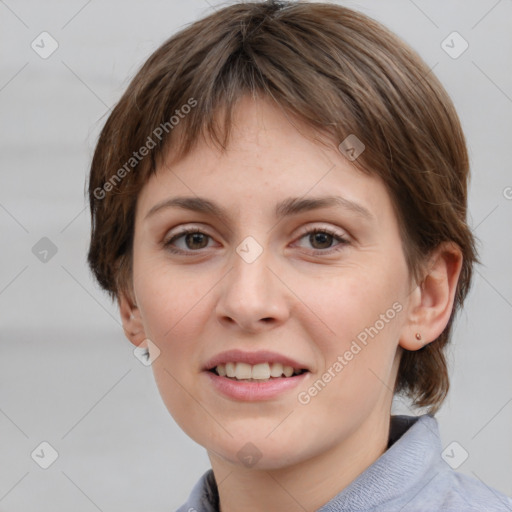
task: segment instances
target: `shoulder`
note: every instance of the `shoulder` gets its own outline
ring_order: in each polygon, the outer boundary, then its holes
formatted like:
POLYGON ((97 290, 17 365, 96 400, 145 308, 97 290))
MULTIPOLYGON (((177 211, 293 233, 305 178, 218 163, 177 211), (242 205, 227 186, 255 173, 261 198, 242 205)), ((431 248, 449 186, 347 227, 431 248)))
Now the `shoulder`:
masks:
MULTIPOLYGON (((427 470, 413 486, 406 495, 398 499, 400 503, 399 511, 408 512, 499 512, 512 512, 512 499, 496 489, 488 485, 479 479, 454 470, 441 458, 437 452, 427 470)), ((396 503, 390 504, 389 510, 398 510, 394 508, 396 503)))
POLYGON ((392 445, 381 459, 383 463, 380 473, 383 486, 394 486, 393 492, 387 494, 379 505, 367 508, 373 512, 393 512, 397 510, 404 512, 512 512, 512 499, 501 492, 489 486, 478 478, 453 470, 442 457, 442 449, 437 420, 428 414, 417 418, 407 417, 394 417, 392 425, 395 432, 389 432, 392 445), (397 476, 391 480, 389 470, 397 476))
POLYGON ((493 488, 476 478, 458 472, 448 467, 439 473, 433 478, 432 482, 434 489, 437 488, 436 510, 456 511, 463 510, 467 511, 512 512, 512 499, 499 491, 493 488))
POLYGON ((512 498, 489 486, 478 479, 455 471, 442 461, 435 465, 410 487, 404 489, 404 493, 369 509, 373 512, 395 512, 399 510, 405 512, 512 512, 512 498))

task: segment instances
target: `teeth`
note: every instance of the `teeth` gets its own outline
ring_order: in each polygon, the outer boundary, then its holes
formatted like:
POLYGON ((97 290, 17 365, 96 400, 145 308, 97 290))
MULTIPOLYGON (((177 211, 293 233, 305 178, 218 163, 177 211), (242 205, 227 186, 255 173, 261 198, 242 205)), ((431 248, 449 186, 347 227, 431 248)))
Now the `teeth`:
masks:
POLYGON ((261 363, 253 366, 252 367, 252 373, 251 378, 256 379, 269 379, 271 375, 270 368, 268 363, 261 363))
POLYGON ((246 363, 242 363, 238 362, 240 363, 236 363, 236 366, 235 377, 239 380, 252 378, 252 366, 246 363))
POLYGON ((234 377, 236 376, 236 364, 234 363, 226 363, 225 368, 226 373, 227 377, 235 378, 234 377))
POLYGON ((297 370, 290 366, 283 365, 280 363, 260 363, 255 365, 239 362, 227 362, 229 363, 219 365, 215 368, 216 372, 219 376, 225 376, 239 380, 245 380, 249 379, 260 380, 269 380, 271 377, 278 378, 283 376, 290 377, 295 374, 300 374, 300 370, 297 370))
POLYGON ((283 368, 283 372, 285 376, 286 377, 290 377, 293 375, 294 371, 293 367, 289 366, 284 366, 283 368))
POLYGON ((282 375, 283 371, 283 365, 279 363, 272 363, 270 370, 270 373, 272 377, 279 377, 282 375))

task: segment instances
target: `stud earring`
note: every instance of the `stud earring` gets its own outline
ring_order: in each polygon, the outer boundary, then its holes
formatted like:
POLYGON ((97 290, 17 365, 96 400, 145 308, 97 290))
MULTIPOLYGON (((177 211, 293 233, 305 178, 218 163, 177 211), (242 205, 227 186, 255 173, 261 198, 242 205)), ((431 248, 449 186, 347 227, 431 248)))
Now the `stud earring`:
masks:
POLYGON ((415 336, 418 341, 422 339, 422 337, 420 333, 416 333, 415 336))

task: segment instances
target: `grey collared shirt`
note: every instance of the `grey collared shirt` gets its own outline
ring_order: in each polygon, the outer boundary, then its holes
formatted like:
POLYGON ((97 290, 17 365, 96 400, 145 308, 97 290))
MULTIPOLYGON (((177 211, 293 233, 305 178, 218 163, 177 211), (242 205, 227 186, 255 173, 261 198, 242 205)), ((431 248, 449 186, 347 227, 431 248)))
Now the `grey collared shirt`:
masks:
MULTIPOLYGON (((347 487, 327 503, 319 508, 317 512, 441 512, 512 512, 512 499, 476 479, 453 470, 441 456, 442 448, 437 420, 433 416, 426 414, 418 417, 410 416, 391 416, 389 441, 388 449, 347 487)), ((219 512, 219 498, 213 472, 210 468, 201 478, 194 487, 186 503, 179 508, 177 512, 219 512)))

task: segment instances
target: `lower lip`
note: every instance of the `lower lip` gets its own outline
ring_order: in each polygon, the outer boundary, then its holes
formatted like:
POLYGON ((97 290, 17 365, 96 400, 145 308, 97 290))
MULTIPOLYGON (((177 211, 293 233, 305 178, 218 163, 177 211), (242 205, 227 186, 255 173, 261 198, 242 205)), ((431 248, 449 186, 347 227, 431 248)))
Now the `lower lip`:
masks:
POLYGON ((211 371, 205 371, 206 374, 215 388, 223 394, 234 399, 246 401, 259 401, 273 398, 284 392, 292 389, 299 385, 308 376, 309 372, 305 372, 301 374, 290 377, 277 378, 262 382, 250 382, 238 381, 228 378, 219 376, 211 371))

